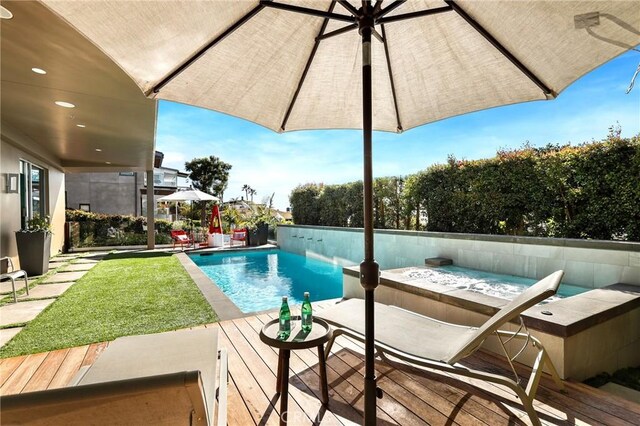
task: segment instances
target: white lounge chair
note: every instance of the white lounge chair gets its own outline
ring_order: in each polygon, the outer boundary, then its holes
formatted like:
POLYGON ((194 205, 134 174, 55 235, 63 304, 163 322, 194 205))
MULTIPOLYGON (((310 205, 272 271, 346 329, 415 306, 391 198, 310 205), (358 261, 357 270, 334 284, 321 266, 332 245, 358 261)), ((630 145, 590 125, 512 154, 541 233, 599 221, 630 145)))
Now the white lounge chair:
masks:
MULTIPOLYGON (((539 425, 540 421, 533 406, 539 380, 545 363, 558 387, 563 390, 563 385, 547 353, 541 343, 530 334, 520 318, 520 329, 515 332, 498 330, 500 327, 519 316, 523 311, 555 294, 562 278, 564 271, 557 271, 530 287, 512 301, 508 303, 480 327, 463 326, 444 322, 396 307, 375 303, 375 347, 380 357, 385 360, 389 356, 415 366, 440 370, 455 374, 483 380, 506 386, 513 390, 520 399, 533 425, 539 425), (514 379, 500 375, 471 369, 457 363, 477 350, 492 333, 496 335, 514 373, 514 379), (512 363, 530 343, 538 351, 526 389, 521 386, 521 381, 512 363), (525 340, 522 346, 513 356, 507 348, 507 343, 514 339, 525 340)), ((365 342, 364 303, 363 299, 349 299, 316 314, 336 328, 324 352, 328 358, 334 339, 343 333, 360 341, 365 342)))
POLYGON ((27 272, 23 270, 14 270, 14 266, 10 257, 2 257, 0 260, 0 281, 4 281, 6 279, 11 279, 14 302, 17 303, 17 296, 16 292, 15 281, 20 278, 23 278, 25 282, 26 294, 29 295, 29 289, 27 272))
POLYGON ((226 426, 227 355, 224 349, 218 350, 218 329, 197 329, 119 338, 112 342, 92 366, 80 370, 69 387, 4 396, 0 397, 3 425, 27 425, 31 426, 58 425, 190 425, 213 425, 216 401, 218 397, 218 426, 226 426), (220 377, 217 383, 216 374, 218 360, 220 377))

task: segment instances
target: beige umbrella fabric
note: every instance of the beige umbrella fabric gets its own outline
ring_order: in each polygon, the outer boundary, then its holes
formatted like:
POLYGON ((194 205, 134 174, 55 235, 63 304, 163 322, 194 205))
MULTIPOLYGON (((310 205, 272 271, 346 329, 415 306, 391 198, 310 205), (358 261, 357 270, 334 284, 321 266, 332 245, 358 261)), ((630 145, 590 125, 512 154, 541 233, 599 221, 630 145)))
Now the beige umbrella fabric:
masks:
MULTIPOLYGON (((319 46, 291 113, 283 128, 283 122, 323 23, 323 18, 260 6, 260 1, 102 1, 98 2, 45 0, 45 4, 59 14, 111 57, 148 95, 211 109, 247 119, 276 131, 287 130, 333 128, 362 128, 361 72, 360 68, 361 42, 356 30, 323 40, 319 46), (222 34, 256 7, 258 12, 212 48, 155 94, 153 88, 202 47, 222 34)), ((390 59, 388 67, 383 44, 375 40, 372 44, 373 100, 373 125, 376 130, 396 131, 468 112, 512 103, 552 98, 583 74, 639 43, 640 13, 635 1, 459 1, 455 3, 484 28, 550 89, 547 95, 456 12, 451 12, 386 23, 385 30, 390 59), (399 120, 396 116, 388 69, 393 75, 399 120)), ((413 1, 394 9, 387 17, 447 6, 443 1, 413 1)), ((332 1, 288 1, 289 3, 327 11, 332 1)), ((331 20, 324 34, 349 24, 331 20)), ((333 9, 335 14, 350 15, 338 2, 333 9)))
POLYGON ((417 1, 268 1, 102 2, 43 0, 46 4, 105 52, 129 74, 147 96, 200 106, 250 120, 276 131, 335 128, 363 128, 364 157, 364 260, 359 271, 365 292, 365 424, 375 424, 377 390, 374 366, 374 291, 379 281, 379 268, 374 259, 372 208, 372 129, 397 132, 451 116, 512 103, 553 98, 577 78, 640 43, 640 12, 635 1, 445 1, 435 0, 417 1))

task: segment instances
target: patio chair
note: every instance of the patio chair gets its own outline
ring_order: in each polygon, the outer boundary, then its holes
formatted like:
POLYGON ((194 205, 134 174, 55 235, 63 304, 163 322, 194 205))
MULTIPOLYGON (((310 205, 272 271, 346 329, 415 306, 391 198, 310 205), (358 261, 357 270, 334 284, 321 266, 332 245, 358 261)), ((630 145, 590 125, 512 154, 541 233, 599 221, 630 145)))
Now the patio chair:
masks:
MULTIPOLYGON (((379 303, 375 303, 375 347, 378 354, 383 360, 395 359, 420 368, 428 368, 482 380, 506 386, 515 392, 520 399, 533 425, 541 425, 533 405, 539 380, 545 364, 558 387, 562 390, 563 385, 547 353, 539 340, 531 336, 520 317, 520 328, 515 332, 499 330, 499 328, 519 316, 522 312, 556 293, 564 271, 557 271, 530 287, 503 307, 480 327, 463 326, 444 322, 396 307, 379 303), (476 370, 462 366, 458 362, 478 350, 485 340, 492 334, 496 335, 513 371, 514 379, 493 373, 476 370), (538 351, 530 378, 524 388, 513 364, 514 360, 522 353, 529 343, 538 351), (507 345, 512 340, 524 340, 522 346, 512 355, 507 345)), ((317 315, 336 327, 332 339, 328 342, 324 356, 328 358, 334 339, 339 335, 344 334, 360 341, 365 342, 364 313, 365 308, 363 299, 349 299, 319 313, 317 315)))
POLYGON ((218 328, 174 331, 165 333, 118 338, 109 345, 92 366, 81 368, 69 387, 11 395, 0 396, 3 424, 36 426, 57 425, 213 425, 216 404, 218 408, 217 426, 225 426, 227 419, 227 352, 223 349, 218 349, 218 328), (220 371, 219 380, 216 376, 217 363, 220 371))
POLYGON ((193 242, 193 238, 189 235, 183 230, 172 230, 170 232, 173 243, 174 250, 178 243, 183 250, 185 244, 188 248, 193 242))
POLYGON ((238 241, 243 242, 243 245, 247 246, 247 231, 246 227, 241 229, 233 229, 230 238, 230 247, 232 247, 234 243, 234 241, 238 241))
POLYGON ((17 303, 17 297, 15 284, 15 280, 20 278, 24 279, 27 296, 29 293, 28 277, 27 272, 23 270, 15 270, 12 261, 10 257, 2 257, 0 260, 0 281, 3 281, 7 279, 11 280, 12 286, 13 295, 14 303, 17 303))

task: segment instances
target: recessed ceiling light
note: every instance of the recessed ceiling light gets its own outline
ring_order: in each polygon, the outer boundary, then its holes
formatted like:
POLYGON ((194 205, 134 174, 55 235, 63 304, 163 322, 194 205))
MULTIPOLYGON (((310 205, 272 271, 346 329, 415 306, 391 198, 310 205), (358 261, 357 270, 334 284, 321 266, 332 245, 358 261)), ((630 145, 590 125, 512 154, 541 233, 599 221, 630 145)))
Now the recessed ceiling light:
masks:
POLYGON ((34 73, 43 75, 48 73, 46 71, 40 68, 35 67, 31 69, 34 73))
POLYGON ((83 124, 76 124, 77 127, 81 128, 85 128, 87 126, 83 124))
POLYGON ((55 101, 55 104, 62 107, 69 108, 73 108, 76 106, 73 104, 68 102, 62 101, 55 101))
POLYGON ((98 148, 96 148, 95 151, 98 152, 102 152, 102 149, 98 148))
POLYGON ((109 163, 108 161, 104 163, 109 165, 112 163, 110 162, 109 163))
POLYGON ((0 6, 0 18, 3 19, 11 19, 13 16, 12 12, 11 12, 3 6, 0 6))

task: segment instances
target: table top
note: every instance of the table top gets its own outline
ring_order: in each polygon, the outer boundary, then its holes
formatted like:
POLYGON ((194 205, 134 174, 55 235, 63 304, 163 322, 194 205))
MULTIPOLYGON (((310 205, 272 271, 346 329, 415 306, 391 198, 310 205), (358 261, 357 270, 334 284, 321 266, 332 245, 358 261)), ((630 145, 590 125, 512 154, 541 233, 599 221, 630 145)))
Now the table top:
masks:
POLYGON ((273 347, 283 349, 305 349, 319 346, 327 342, 332 337, 332 330, 328 323, 319 318, 313 317, 313 321, 312 330, 308 333, 303 332, 301 326, 301 320, 300 316, 291 316, 291 334, 286 340, 278 339, 279 329, 279 319, 275 319, 270 321, 264 325, 260 333, 260 340, 273 347))

